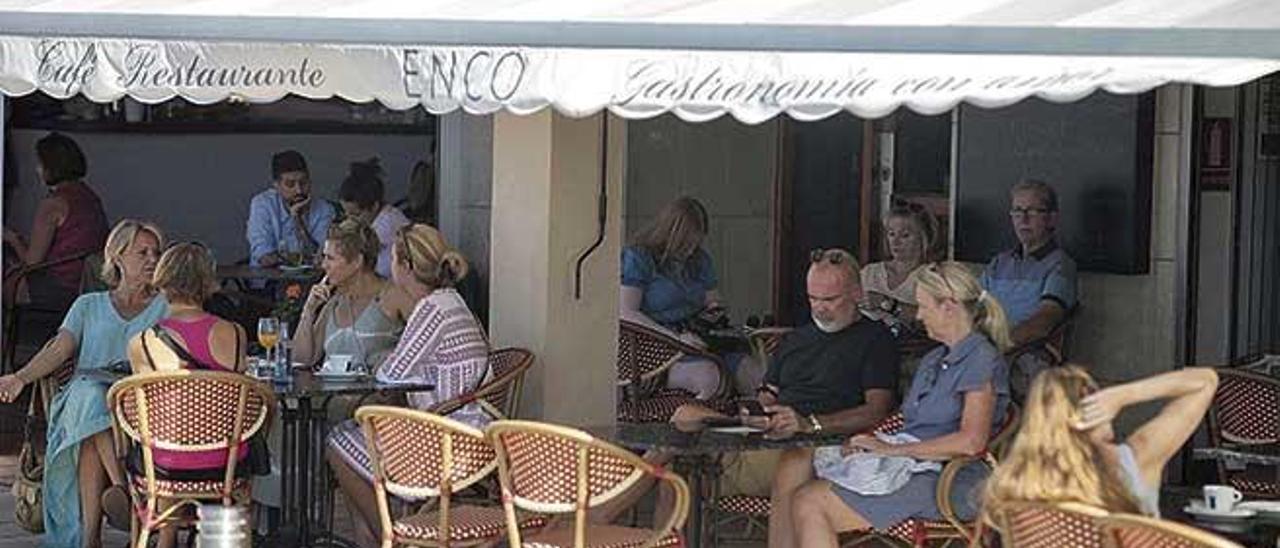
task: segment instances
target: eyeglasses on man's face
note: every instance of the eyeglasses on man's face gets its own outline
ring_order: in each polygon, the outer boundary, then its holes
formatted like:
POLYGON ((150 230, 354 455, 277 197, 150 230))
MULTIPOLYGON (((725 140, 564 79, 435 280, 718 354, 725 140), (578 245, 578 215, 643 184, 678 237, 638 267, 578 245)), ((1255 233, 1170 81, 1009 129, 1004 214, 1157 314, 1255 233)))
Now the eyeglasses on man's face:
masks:
POLYGON ((1047 214, 1051 211, 1046 208, 1026 208, 1016 207, 1009 210, 1009 214, 1011 218, 1025 218, 1041 216, 1047 214))

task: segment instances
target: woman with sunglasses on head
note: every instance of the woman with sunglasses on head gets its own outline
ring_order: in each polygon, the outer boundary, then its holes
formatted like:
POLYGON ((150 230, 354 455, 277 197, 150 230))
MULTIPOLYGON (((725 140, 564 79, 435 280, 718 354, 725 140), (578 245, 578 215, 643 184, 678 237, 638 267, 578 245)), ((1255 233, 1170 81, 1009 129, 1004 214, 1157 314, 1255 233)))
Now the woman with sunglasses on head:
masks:
POLYGON ((865 298, 862 306, 871 312, 877 319, 888 320, 892 323, 909 322, 915 318, 916 307, 915 288, 917 269, 923 264, 935 259, 939 228, 936 218, 921 205, 912 202, 898 201, 883 221, 883 250, 888 260, 869 264, 862 268, 861 276, 865 298))
MULTIPOLYGON (((488 374, 489 345, 485 333, 454 285, 467 274, 468 265, 464 257, 449 245, 437 230, 425 224, 413 224, 398 229, 392 244, 391 280, 416 303, 402 337, 377 373, 378 381, 435 384, 435 391, 410 394, 407 402, 412 408, 425 410, 475 390, 488 374)), ((373 546, 381 538, 378 512, 372 481, 371 462, 360 426, 352 419, 334 428, 327 441, 327 458, 343 492, 352 502, 363 542, 373 546)), ((474 401, 450 413, 449 417, 482 429, 492 418, 474 401)))
MULTIPOLYGON (((135 373, 189 369, 210 371, 243 372, 246 360, 247 335, 239 325, 204 311, 203 304, 218 288, 214 258, 206 247, 194 241, 173 245, 161 255, 152 278, 152 286, 164 296, 169 304, 169 313, 151 328, 143 331, 129 341, 129 359, 135 373)), ((152 453, 159 478, 221 480, 227 463, 227 451, 223 449, 200 451, 172 451, 153 446, 152 453)), ((128 496, 123 487, 115 486, 103 498, 109 515, 128 514, 130 506, 128 496)), ((125 461, 132 475, 143 475, 141 454, 137 448, 131 448, 125 461)), ((176 545, 176 527, 169 525, 162 528, 156 544, 162 548, 176 545)), ((248 456, 248 443, 242 443, 238 464, 248 456)), ((163 513, 167 504, 157 508, 163 513)))
MULTIPOLYGON (((1009 405, 1008 368, 1001 353, 1010 345, 1007 321, 999 303, 981 288, 972 274, 960 263, 936 263, 919 271, 916 288, 917 314, 931 338, 944 344, 923 358, 901 407, 906 422, 895 444, 867 433, 853 436, 845 444, 841 452, 906 457, 919 462, 941 461, 960 456, 979 454, 1004 418, 1009 405)), ((855 489, 823 479, 810 482, 798 490, 792 509, 797 545, 807 547, 836 546, 839 532, 873 528, 881 531, 910 518, 942 519, 935 496, 939 476, 938 467, 923 466, 912 470, 904 483, 889 490, 855 489)), ((981 481, 985 468, 974 466, 960 470, 952 489, 959 497, 956 510, 962 519, 971 519, 978 513, 969 494, 981 481)))
MULTIPOLYGON (((74 357, 76 370, 52 401, 49 415, 43 489, 43 545, 53 547, 100 546, 104 493, 120 492, 108 486, 124 486, 124 475, 115 452, 106 397, 109 384, 90 372, 106 369, 126 359, 127 341, 166 315, 167 301, 149 285, 164 241, 161 231, 152 224, 126 219, 115 226, 106 239, 101 277, 111 289, 82 295, 74 301, 56 335, 18 372, 0 377, 0 401, 10 402, 17 398, 23 387, 53 373, 74 357)), ((128 514, 110 516, 112 525, 128 529, 128 514)))

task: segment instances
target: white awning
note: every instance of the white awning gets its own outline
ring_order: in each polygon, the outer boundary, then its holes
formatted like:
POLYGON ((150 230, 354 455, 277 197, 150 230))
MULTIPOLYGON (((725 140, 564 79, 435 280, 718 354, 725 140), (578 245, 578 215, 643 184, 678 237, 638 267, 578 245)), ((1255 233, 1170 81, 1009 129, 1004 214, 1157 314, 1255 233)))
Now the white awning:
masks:
POLYGON ((358 102, 376 100, 396 110, 421 105, 431 112, 533 112, 549 106, 574 117, 606 110, 631 119, 671 112, 690 122, 728 114, 753 124, 783 113, 807 121, 845 110, 863 117, 879 117, 903 105, 923 113, 942 113, 962 101, 985 107, 1003 106, 1032 95, 1055 101, 1074 101, 1100 88, 1115 93, 1137 93, 1171 82, 1218 86, 1239 84, 1280 69, 1280 2, 1269 0, 1063 0, 1054 2, 994 0, 417 0, 207 0, 0 0, 0 92, 20 96, 39 90, 58 98, 82 94, 96 101, 111 101, 127 95, 151 104, 178 96, 200 104, 236 98, 263 103, 290 94, 311 98, 339 97, 358 102))

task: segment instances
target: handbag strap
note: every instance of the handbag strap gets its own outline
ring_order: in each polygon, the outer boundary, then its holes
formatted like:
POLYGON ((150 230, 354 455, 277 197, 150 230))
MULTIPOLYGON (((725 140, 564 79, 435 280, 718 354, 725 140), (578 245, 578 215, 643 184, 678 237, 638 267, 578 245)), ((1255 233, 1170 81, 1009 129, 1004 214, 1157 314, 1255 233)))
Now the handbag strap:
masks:
MULTIPOLYGON (((210 365, 196 358, 172 337, 163 327, 156 325, 151 328, 154 335, 158 338, 183 361, 191 365, 197 369, 208 370, 223 370, 224 368, 210 365)), ((143 342, 145 352, 145 337, 142 342, 143 342)), ((237 339, 237 355, 238 353, 238 337, 237 339)), ((149 360, 151 355, 147 351, 149 360)), ((152 364, 154 368, 154 360, 152 364)))

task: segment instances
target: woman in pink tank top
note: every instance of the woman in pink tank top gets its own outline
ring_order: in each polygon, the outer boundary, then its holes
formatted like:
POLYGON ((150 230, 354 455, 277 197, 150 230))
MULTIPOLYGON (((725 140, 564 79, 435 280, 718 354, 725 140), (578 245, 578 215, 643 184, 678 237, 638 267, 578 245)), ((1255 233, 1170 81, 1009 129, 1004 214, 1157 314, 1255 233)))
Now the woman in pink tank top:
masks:
MULTIPOLYGON (((184 369, 242 372, 245 364, 246 333, 240 326, 203 311, 203 302, 218 288, 213 259, 206 247, 197 243, 182 243, 169 248, 158 260, 152 283, 169 301, 169 313, 156 326, 137 335, 129 342, 129 357, 135 373, 184 369)), ((152 455, 158 474, 177 480, 222 479, 227 462, 227 451, 223 449, 193 452, 170 451, 152 447, 152 455)), ((167 527, 160 536, 160 546, 172 546, 174 532, 167 527)), ((132 474, 141 472, 140 458, 127 458, 132 474)), ((238 452, 238 461, 243 461, 249 454, 248 443, 241 443, 238 452)), ((248 471, 247 467, 237 466, 238 473, 248 471)))
MULTIPOLYGON (((6 226, 3 241, 12 248, 23 266, 52 261, 102 249, 108 232, 107 220, 99 196, 82 181, 86 173, 86 163, 83 153, 72 139, 53 132, 36 143, 39 176, 48 187, 49 193, 37 207, 28 241, 6 226)), ((83 258, 53 265, 37 271, 26 277, 26 290, 31 302, 57 306, 66 306, 78 295, 84 264, 83 258)))

